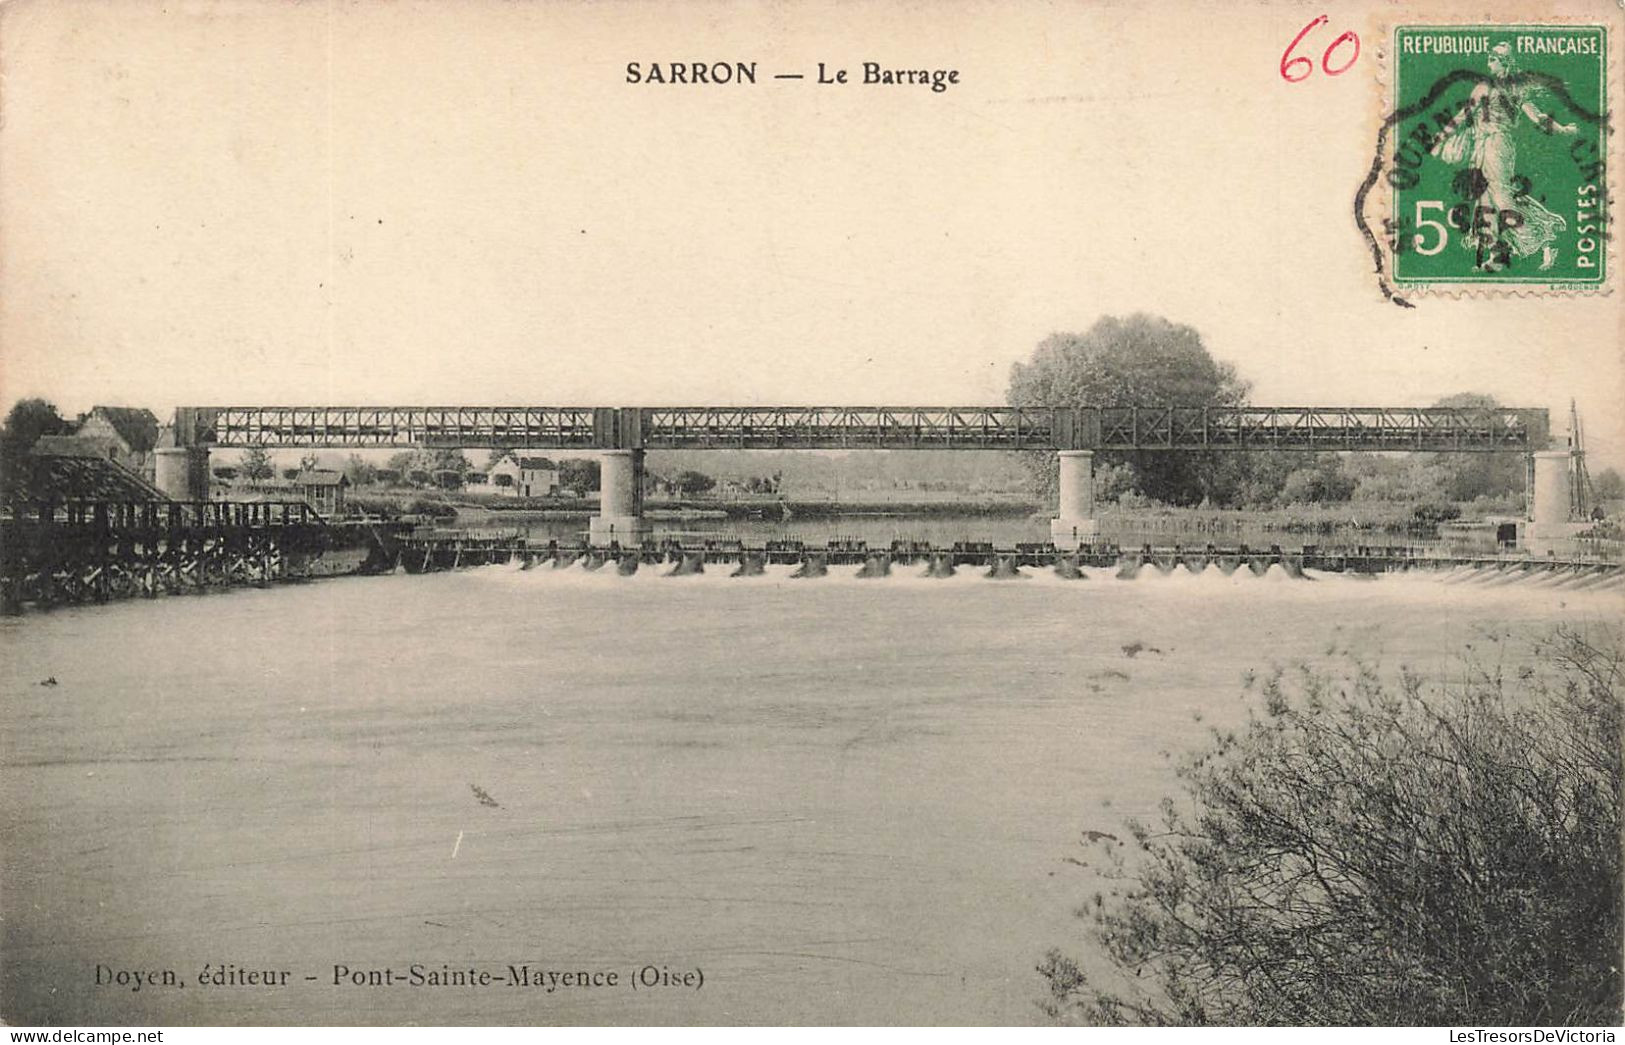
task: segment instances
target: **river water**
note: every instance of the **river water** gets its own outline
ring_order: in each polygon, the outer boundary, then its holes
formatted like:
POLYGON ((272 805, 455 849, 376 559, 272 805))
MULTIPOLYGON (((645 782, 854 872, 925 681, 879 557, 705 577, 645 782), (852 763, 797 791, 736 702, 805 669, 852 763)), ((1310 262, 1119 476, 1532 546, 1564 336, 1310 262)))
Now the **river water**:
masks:
POLYGON ((843 568, 822 579, 728 578, 725 567, 678 579, 649 566, 628 579, 574 567, 385 576, 73 609, 0 621, 0 1002, 7 1023, 617 1023, 1039 1023, 1037 962, 1051 945, 1085 952, 1084 926, 1071 913, 1095 886, 1080 832, 1122 832, 1123 817, 1149 814, 1174 783, 1169 759, 1245 715, 1243 675, 1275 665, 1335 663, 1352 655, 1435 674, 1457 671, 1454 652, 1508 631, 1518 639, 1561 622, 1618 628, 1622 593, 1549 579, 1500 583, 1451 574, 1316 578, 1192 575, 991 581, 968 569, 953 578, 860 580, 843 568), (354 986, 334 969, 408 971, 412 964, 506 975, 508 966, 618 974, 617 988, 354 986), (215 986, 198 981, 205 965, 288 972, 287 987, 215 986), (98 969, 173 972, 180 986, 97 985, 98 969), (704 975, 702 986, 625 986, 648 967, 704 975))

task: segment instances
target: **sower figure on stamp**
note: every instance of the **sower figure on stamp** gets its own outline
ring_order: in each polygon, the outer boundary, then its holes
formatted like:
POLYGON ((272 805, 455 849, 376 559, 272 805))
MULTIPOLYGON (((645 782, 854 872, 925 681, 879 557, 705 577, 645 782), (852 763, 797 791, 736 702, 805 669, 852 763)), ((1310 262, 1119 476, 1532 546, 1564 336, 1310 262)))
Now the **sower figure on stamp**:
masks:
MULTIPOLYGON (((1471 194, 1479 197, 1500 228, 1504 251, 1486 251, 1477 267, 1488 272, 1504 268, 1507 252, 1522 258, 1541 254, 1539 270, 1549 270, 1557 259, 1557 248, 1553 243, 1558 233, 1566 229, 1566 220, 1529 195, 1527 179, 1518 179, 1516 169, 1517 152, 1514 136, 1520 113, 1547 133, 1576 134, 1576 124, 1559 124, 1534 104, 1535 85, 1513 79, 1517 66, 1506 41, 1493 46, 1487 60, 1492 79, 1475 86, 1465 107, 1445 126, 1431 152, 1445 162, 1478 173, 1482 180, 1474 178, 1471 194)), ((1476 218, 1462 243, 1470 251, 1484 248, 1476 218)))

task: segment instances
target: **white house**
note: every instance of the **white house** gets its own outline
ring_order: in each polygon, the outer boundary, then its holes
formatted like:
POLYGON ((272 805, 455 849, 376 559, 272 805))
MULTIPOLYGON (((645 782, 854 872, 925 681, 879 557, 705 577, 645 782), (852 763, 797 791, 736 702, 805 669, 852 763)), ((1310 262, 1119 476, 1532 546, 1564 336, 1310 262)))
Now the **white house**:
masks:
POLYGON ((536 497, 547 496, 557 493, 559 489, 559 469, 552 460, 542 457, 521 457, 509 452, 487 471, 490 483, 496 490, 521 497, 536 497))

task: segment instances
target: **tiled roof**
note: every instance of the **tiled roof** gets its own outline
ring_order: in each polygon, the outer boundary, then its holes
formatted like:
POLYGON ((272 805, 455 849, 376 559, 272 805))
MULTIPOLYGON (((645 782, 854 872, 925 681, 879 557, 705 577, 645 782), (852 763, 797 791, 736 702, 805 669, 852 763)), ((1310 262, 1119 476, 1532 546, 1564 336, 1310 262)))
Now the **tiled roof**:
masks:
POLYGON ((20 463, 17 474, 7 482, 6 497, 8 501, 59 502, 70 500, 138 501, 166 501, 166 497, 142 478, 98 454, 33 454, 25 456, 20 463))
POLYGON ((335 486, 348 483, 346 477, 340 472, 329 470, 308 470, 300 473, 293 482, 298 485, 335 486))
POLYGON ((107 420, 133 452, 147 452, 155 447, 159 432, 158 420, 150 410, 138 408, 95 406, 89 416, 99 416, 107 420))

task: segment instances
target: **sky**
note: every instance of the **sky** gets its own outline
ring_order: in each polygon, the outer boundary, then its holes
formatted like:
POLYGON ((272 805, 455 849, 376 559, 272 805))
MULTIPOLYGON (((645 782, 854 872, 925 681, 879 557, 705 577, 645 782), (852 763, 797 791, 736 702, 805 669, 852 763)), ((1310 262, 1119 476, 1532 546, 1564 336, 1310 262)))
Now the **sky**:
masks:
MULTIPOLYGON (((543 3, 14 1, 0 8, 0 400, 42 395, 72 412, 100 403, 169 408, 213 404, 976 404, 1002 401, 1010 368, 1050 332, 1084 330, 1100 316, 1149 311, 1195 327, 1267 405, 1422 405, 1463 390, 1553 411, 1560 428, 1575 397, 1596 460, 1625 466, 1625 305, 1620 296, 1423 296, 1405 310, 1383 300, 1352 213, 1382 112, 1387 4, 1342 3, 1304 41, 1312 58, 1344 30, 1359 34, 1362 51, 1345 73, 1285 82, 1278 69, 1290 40, 1325 8, 1289 3, 543 3), (627 84, 627 62, 755 61, 757 85, 627 84), (861 81, 863 64, 961 71, 950 88, 816 83, 819 62, 861 81)), ((1618 7, 1600 2, 1567 5, 1569 15, 1621 27, 1618 7)), ((1427 22, 1429 3, 1415 3, 1404 17, 1427 22)))

